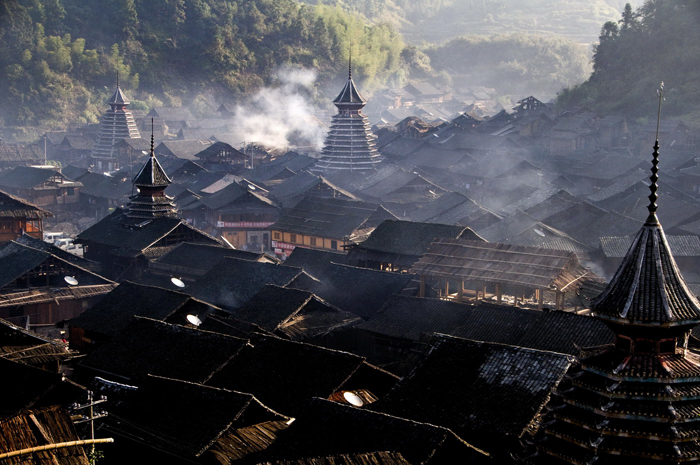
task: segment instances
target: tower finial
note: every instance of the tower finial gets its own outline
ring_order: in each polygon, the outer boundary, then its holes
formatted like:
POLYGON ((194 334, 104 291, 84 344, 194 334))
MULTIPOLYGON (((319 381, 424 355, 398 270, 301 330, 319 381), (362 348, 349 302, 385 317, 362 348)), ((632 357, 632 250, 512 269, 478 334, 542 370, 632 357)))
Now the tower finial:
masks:
POLYGON ((154 151, 154 119, 152 116, 151 121, 151 141, 150 156, 153 157, 155 156, 154 151))
POLYGON ((117 69, 117 73, 116 80, 117 87, 118 89, 120 85, 119 82, 119 72, 117 69))
POLYGON ((352 49, 350 46, 349 55, 349 78, 347 79, 352 79, 352 49))
POLYGON ((648 204, 649 215, 646 221, 646 225, 658 225, 659 223, 656 213, 658 206, 656 203, 658 196, 657 192, 658 188, 657 182, 659 178, 657 174, 659 170, 658 166, 659 162, 659 141, 660 115, 662 101, 665 100, 665 92, 663 80, 657 92, 659 98, 657 116, 657 120, 656 137, 654 147, 651 172, 650 181, 650 189, 651 193, 648 197, 650 201, 649 206, 648 204))

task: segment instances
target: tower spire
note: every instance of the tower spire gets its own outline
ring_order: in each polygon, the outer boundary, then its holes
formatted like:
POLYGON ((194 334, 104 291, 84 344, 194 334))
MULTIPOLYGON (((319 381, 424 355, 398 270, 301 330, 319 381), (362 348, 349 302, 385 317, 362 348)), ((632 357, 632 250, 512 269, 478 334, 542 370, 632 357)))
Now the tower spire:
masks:
POLYGON ((119 81, 119 72, 117 69, 116 84, 117 88, 121 87, 120 86, 119 81))
POLYGON ((350 46, 349 55, 349 66, 348 68, 349 72, 348 79, 352 79, 352 49, 350 46))
POLYGON ((654 147, 650 180, 650 189, 651 193, 648 197, 650 202, 648 206, 649 215, 646 221, 646 225, 655 225, 659 223, 656 213, 658 206, 656 202, 658 199, 658 170, 659 158, 659 140, 660 116, 661 106, 664 99, 664 83, 662 81, 657 92, 659 98, 657 116, 657 120, 656 137, 654 147))
POLYGON ((151 138, 150 155, 151 157, 155 157, 154 150, 154 119, 152 116, 151 121, 151 138))

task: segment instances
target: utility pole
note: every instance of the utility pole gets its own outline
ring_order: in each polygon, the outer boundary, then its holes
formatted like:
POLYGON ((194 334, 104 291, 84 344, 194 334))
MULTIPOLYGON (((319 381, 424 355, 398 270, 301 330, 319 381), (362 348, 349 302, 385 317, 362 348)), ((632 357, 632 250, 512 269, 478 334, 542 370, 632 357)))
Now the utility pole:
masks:
POLYGON ((73 410, 76 411, 88 408, 89 416, 79 415, 77 421, 74 421, 74 424, 78 424, 88 422, 90 423, 91 439, 92 443, 91 450, 91 464, 94 465, 95 459, 95 435, 94 420, 101 418, 106 417, 107 413, 103 411, 95 415, 94 406, 106 402, 107 400, 106 396, 102 396, 99 400, 94 401, 94 395, 92 391, 87 391, 88 400, 86 404, 73 404, 73 410))

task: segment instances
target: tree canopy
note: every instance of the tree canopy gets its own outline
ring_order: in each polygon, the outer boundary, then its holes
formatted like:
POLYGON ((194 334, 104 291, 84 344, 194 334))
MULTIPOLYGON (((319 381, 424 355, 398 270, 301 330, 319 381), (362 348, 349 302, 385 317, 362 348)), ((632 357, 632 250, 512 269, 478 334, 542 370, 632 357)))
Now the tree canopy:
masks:
POLYGON ((635 10, 629 5, 625 6, 619 21, 605 23, 602 27, 598 43, 594 48, 593 66, 594 70, 590 78, 581 85, 570 87, 559 95, 558 104, 562 106, 589 106, 605 113, 622 112, 634 116, 647 116, 654 113, 656 102, 655 91, 663 80, 667 90, 665 112, 675 115, 697 114, 700 103, 700 85, 697 79, 697 71, 700 67, 700 2, 693 0, 649 0, 641 7, 635 10))
POLYGON ((5 124, 59 126, 66 121, 95 121, 104 110, 104 101, 113 89, 117 74, 134 101, 162 101, 169 104, 193 101, 205 94, 227 99, 243 96, 274 80, 275 72, 280 66, 312 67, 318 71, 321 82, 334 78, 345 68, 351 44, 355 76, 369 87, 402 72, 407 66, 401 58, 404 46, 400 35, 392 28, 383 24, 368 26, 361 19, 337 7, 301 5, 292 0, 4 0, 0 6, 0 89, 0 116, 5 124))

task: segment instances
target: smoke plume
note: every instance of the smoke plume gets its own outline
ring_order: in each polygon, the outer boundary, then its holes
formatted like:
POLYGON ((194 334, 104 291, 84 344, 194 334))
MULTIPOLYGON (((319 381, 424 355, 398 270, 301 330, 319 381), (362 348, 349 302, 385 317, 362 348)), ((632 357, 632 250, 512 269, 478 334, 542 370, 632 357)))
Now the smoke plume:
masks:
POLYGON ((234 119, 236 130, 243 142, 250 143, 258 143, 269 147, 284 148, 300 140, 302 145, 308 145, 313 150, 321 150, 324 138, 324 130, 317 122, 310 92, 316 80, 316 72, 312 70, 285 67, 278 70, 275 74, 280 86, 274 87, 266 87, 258 91, 247 104, 236 106, 234 119))

